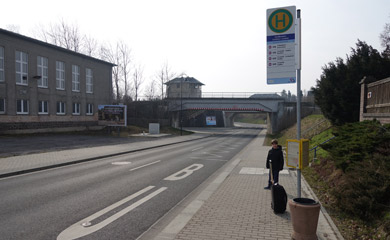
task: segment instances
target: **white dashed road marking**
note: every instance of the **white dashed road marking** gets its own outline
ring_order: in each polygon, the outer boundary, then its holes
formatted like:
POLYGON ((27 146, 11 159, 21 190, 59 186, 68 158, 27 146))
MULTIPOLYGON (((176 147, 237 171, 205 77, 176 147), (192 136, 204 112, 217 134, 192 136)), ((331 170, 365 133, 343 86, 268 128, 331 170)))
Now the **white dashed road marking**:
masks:
POLYGON ((133 171, 141 168, 155 164, 161 161, 162 160, 159 160, 157 161, 143 165, 132 169, 129 170, 132 171, 133 171))
POLYGON ((97 231, 111 223, 134 209, 167 189, 167 187, 162 187, 139 200, 129 206, 98 223, 93 225, 91 223, 94 219, 98 218, 131 200, 145 193, 154 188, 154 186, 149 186, 114 204, 109 206, 98 212, 74 224, 60 233, 56 240, 63 240, 76 239, 90 234, 97 231))

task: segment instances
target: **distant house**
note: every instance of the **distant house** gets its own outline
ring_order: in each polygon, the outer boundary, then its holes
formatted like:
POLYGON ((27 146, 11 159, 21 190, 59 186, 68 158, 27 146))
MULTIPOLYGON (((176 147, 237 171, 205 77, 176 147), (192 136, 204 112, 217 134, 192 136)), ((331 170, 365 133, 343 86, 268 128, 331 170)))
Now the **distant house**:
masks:
POLYGON ((167 82, 166 85, 167 98, 201 98, 202 96, 202 92, 201 88, 204 84, 192 77, 178 77, 167 82))
POLYGON ((360 110, 360 121, 377 119, 379 121, 383 124, 390 123, 390 77, 378 81, 372 82, 372 79, 364 77, 360 83, 361 85, 360 110), (371 83, 366 84, 370 81, 371 83))
POLYGON ((55 128, 84 127, 97 125, 97 115, 98 105, 110 104, 112 97, 112 68, 114 64, 97 59, 28 37, 8 31, 0 29, 0 133, 11 133, 20 130, 51 131, 55 128))

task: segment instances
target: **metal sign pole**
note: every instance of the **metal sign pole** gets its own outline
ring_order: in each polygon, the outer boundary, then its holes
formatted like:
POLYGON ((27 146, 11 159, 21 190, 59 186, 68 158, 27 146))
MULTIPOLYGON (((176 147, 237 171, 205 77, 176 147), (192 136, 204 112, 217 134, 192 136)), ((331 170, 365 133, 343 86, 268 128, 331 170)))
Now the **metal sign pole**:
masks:
MULTIPOLYGON (((299 140, 300 142, 301 136, 301 13, 299 8, 297 11, 297 26, 298 32, 297 30, 298 50, 298 54, 297 79, 297 140, 299 140)), ((301 196, 301 163, 300 166, 297 171, 297 197, 300 198, 301 196)))

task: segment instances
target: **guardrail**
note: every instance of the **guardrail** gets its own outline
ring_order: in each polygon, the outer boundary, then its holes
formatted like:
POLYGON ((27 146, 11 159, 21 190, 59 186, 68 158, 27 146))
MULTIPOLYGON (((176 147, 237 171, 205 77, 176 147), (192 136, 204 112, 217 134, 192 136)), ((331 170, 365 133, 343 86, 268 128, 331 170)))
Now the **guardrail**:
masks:
POLYGON ((321 146, 319 145, 321 145, 328 142, 334 138, 336 137, 334 136, 328 139, 316 146, 309 150, 310 151, 314 150, 314 152, 313 161, 312 161, 313 163, 317 160, 316 155, 317 148, 321 146))
POLYGON ((256 95, 259 95, 267 97, 281 97, 281 93, 279 92, 265 92, 261 93, 257 92, 202 92, 202 98, 245 98, 256 97, 256 95))

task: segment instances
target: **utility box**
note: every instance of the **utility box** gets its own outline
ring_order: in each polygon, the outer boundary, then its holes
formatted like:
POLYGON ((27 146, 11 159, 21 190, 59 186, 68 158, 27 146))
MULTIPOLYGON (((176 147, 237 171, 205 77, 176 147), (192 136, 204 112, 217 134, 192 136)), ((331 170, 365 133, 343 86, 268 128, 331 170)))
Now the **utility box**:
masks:
POLYGON ((160 124, 158 123, 149 123, 149 134, 160 134, 160 124))

